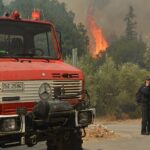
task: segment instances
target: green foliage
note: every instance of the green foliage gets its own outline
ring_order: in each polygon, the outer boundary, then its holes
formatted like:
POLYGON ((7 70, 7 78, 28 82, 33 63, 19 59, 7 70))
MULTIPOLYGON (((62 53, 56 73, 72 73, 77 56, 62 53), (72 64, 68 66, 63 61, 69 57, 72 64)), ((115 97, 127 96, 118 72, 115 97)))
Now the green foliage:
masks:
POLYGON ((149 45, 146 49, 144 56, 144 62, 146 67, 150 70, 150 48, 149 45))
POLYGON ((140 66, 131 63, 127 63, 120 66, 120 76, 119 78, 120 92, 116 98, 119 100, 119 98, 121 98, 119 103, 119 107, 122 111, 123 113, 127 113, 132 117, 137 117, 139 114, 139 108, 138 110, 137 105, 135 99, 135 95, 137 91, 137 90, 142 82, 143 80, 143 83, 145 78, 149 73, 145 70, 138 67, 140 66))
POLYGON ((126 23, 126 27, 125 36, 120 38, 112 43, 108 49, 108 55, 113 58, 113 59, 117 64, 121 64, 129 62, 137 64, 143 67, 144 65, 143 56, 144 56, 146 44, 143 42, 142 38, 139 38, 138 40, 136 29, 136 24, 135 17, 134 10, 132 6, 129 6, 129 11, 125 18, 126 23))
POLYGON ((140 113, 140 112, 139 108, 136 103, 135 99, 135 95, 139 87, 144 81, 145 77, 150 73, 144 69, 141 69, 138 65, 131 63, 126 63, 119 65, 116 64, 112 59, 113 58, 106 57, 106 58, 103 64, 99 64, 98 61, 100 60, 94 60, 88 55, 85 56, 80 58, 78 66, 84 71, 86 78, 86 90, 87 88, 91 97, 92 104, 96 107, 98 116, 99 115, 114 115, 118 118, 122 118, 125 114, 133 118, 139 117, 140 113))
POLYGON ((33 1, 35 0, 24 0, 26 1, 22 0, 16 0, 10 4, 11 5, 7 7, 12 11, 17 9, 20 13, 21 12, 22 17, 24 17, 29 18, 31 15, 32 10, 33 6, 33 1))
POLYGON ((131 63, 126 63, 124 64, 120 67, 120 86, 121 84, 120 88, 123 90, 124 89, 130 96, 134 97, 135 95, 136 90, 143 79, 143 82, 145 78, 148 74, 146 70, 139 68, 139 66, 131 63))
POLYGON ((111 44, 109 48, 108 49, 108 55, 111 56, 116 63, 119 64, 130 62, 132 63, 139 64, 141 66, 143 66, 144 62, 143 63, 143 58, 145 50, 145 48, 146 46, 144 42, 140 40, 127 40, 123 38, 120 39, 111 44))
POLYGON ((4 9, 5 11, 3 1, 1 0, 0 1, 0 16, 4 14, 4 9))
POLYGON ((112 60, 111 58, 107 58, 105 63, 101 66, 99 66, 99 68, 97 72, 97 76, 96 80, 97 84, 97 102, 96 106, 97 108, 97 112, 100 114, 111 114, 115 112, 114 107, 115 107, 117 102, 115 101, 117 100, 113 99, 117 94, 119 92, 118 83, 118 72, 117 68, 115 64, 112 60))
POLYGON ((96 105, 97 97, 97 92, 96 94, 97 89, 97 85, 96 83, 97 79, 96 78, 97 76, 96 71, 97 73, 96 60, 92 60, 94 59, 88 54, 87 54, 84 56, 80 57, 79 61, 78 62, 78 66, 82 71, 83 69, 83 71, 85 75, 85 87, 88 91, 89 92, 91 97, 92 97, 92 102, 91 100, 92 105, 96 105))

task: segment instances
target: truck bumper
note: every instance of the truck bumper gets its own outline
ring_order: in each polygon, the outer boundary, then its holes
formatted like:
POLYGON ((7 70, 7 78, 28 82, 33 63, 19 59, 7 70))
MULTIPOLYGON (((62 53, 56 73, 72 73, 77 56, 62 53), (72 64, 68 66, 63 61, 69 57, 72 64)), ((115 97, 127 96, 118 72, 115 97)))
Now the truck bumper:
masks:
POLYGON ((25 144, 30 145, 35 145, 37 142, 46 140, 48 135, 54 132, 54 130, 58 132, 58 128, 61 131, 69 131, 77 129, 84 128, 93 123, 95 115, 95 109, 93 108, 88 108, 90 109, 79 110, 75 110, 60 112, 55 112, 49 116, 48 122, 46 122, 42 120, 32 120, 25 122, 24 118, 22 123, 27 124, 28 122, 32 122, 36 128, 34 132, 32 127, 30 128, 33 132, 34 133, 32 133, 23 127, 24 132, 12 133, 6 134, 0 134, 0 147, 4 147, 16 145, 21 145, 25 144), (45 124, 48 127, 46 128, 45 129, 45 124), (33 138, 33 136, 35 137, 37 138, 33 138))
POLYGON ((10 135, 6 135, 0 136, 0 147, 6 147, 20 145, 24 144, 24 136, 21 134, 8 134, 10 135))

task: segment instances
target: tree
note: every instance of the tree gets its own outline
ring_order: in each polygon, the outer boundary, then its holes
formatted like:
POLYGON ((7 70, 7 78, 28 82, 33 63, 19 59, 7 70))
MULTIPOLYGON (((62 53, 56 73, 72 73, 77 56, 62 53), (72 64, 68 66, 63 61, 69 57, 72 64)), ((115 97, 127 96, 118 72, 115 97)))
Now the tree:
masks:
POLYGON ((100 67, 98 66, 96 67, 97 60, 92 58, 89 54, 88 52, 85 56, 84 54, 82 57, 81 56, 78 62, 78 67, 84 72, 85 76, 85 89, 88 90, 89 93, 91 97, 91 104, 95 106, 96 105, 97 97, 97 92, 96 94, 97 90, 96 91, 97 87, 96 84, 97 78, 96 80, 97 74, 97 67, 100 67))
POLYGON ((144 56, 144 61, 145 65, 149 70, 150 68, 150 46, 147 46, 144 56))
POLYGON ((146 45, 143 41, 141 36, 141 34, 139 39, 137 36, 136 28, 137 22, 136 24, 134 10, 132 6, 130 6, 129 9, 129 11, 125 18, 126 24, 126 29, 125 36, 123 36, 117 40, 113 42, 112 43, 108 49, 108 55, 113 58, 114 61, 118 64, 126 63, 128 62, 135 63, 143 67, 144 65, 143 56, 145 52, 145 49, 146 45))
POLYGON ((4 7, 3 0, 0 0, 0 15, 1 17, 4 13, 4 9, 5 11, 4 7))
POLYGON ((20 12, 22 17, 29 18, 31 17, 31 13, 33 8, 33 1, 35 0, 24 0, 26 1, 22 0, 16 0, 12 2, 11 1, 10 5, 7 6, 10 11, 16 10, 16 9, 20 12))
POLYGON ((141 69, 139 66, 132 63, 126 63, 122 65, 121 64, 119 71, 119 81, 118 79, 119 84, 120 92, 119 91, 117 98, 116 96, 116 101, 118 101, 118 111, 119 109, 122 114, 124 113, 127 114, 131 117, 138 117, 140 115, 139 106, 138 108, 136 102, 135 97, 136 93, 139 88, 144 81, 145 77, 150 73, 144 69, 141 69))
POLYGON ((134 8, 131 6, 129 6, 129 11, 125 18, 126 24, 126 39, 129 40, 136 40, 137 39, 137 35, 136 28, 137 22, 135 20, 136 15, 134 13, 134 8))
POLYGON ((143 41, 137 40, 129 40, 127 41, 126 39, 122 38, 112 43, 108 49, 108 56, 111 56, 116 63, 119 64, 125 63, 129 62, 138 64, 143 67, 144 66, 143 57, 145 50, 146 45, 145 44, 143 41))
POLYGON ((88 90, 91 97, 91 103, 96 107, 98 116, 99 115, 109 115, 109 114, 113 115, 117 117, 123 117, 124 115, 125 114, 131 117, 135 117, 139 116, 140 112, 135 100, 135 96, 136 92, 145 78, 149 73, 149 72, 145 70, 140 68, 138 65, 131 63, 126 63, 119 65, 116 64, 110 57, 106 57, 104 62, 102 63, 104 64, 98 64, 98 60, 93 59, 88 55, 84 55, 86 56, 83 56, 79 59, 78 66, 84 71, 86 79, 86 89, 88 90))

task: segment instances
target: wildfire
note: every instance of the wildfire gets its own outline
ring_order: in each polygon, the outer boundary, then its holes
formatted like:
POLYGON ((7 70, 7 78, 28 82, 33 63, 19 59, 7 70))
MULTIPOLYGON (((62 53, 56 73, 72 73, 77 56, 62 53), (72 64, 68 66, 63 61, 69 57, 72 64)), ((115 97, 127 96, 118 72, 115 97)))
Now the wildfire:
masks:
POLYGON ((93 10, 93 4, 92 6, 90 2, 90 6, 88 10, 87 24, 88 30, 90 37, 90 41, 89 46, 90 52, 94 58, 99 57, 97 56, 101 56, 101 54, 105 52, 108 47, 108 43, 104 36, 104 35, 101 28, 97 25, 94 15, 93 10))

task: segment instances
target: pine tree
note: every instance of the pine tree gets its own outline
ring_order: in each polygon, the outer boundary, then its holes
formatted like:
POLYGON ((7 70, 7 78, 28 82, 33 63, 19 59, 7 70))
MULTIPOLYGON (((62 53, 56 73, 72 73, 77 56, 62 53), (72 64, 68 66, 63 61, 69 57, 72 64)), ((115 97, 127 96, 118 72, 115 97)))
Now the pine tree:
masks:
POLYGON ((144 56, 144 62, 146 67, 150 70, 150 45, 148 43, 144 56))
POLYGON ((136 14, 135 16, 134 9, 132 6, 129 6, 129 11, 124 20, 126 21, 126 39, 129 40, 136 40, 137 38, 137 34, 136 30, 137 22, 135 20, 136 14))

